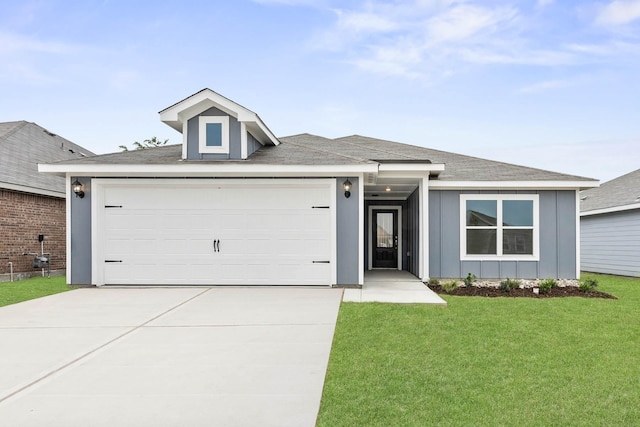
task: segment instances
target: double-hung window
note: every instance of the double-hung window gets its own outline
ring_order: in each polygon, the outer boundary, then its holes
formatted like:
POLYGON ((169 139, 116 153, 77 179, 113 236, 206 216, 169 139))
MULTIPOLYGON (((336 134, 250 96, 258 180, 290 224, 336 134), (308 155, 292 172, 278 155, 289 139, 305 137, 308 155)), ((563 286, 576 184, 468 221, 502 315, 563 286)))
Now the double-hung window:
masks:
POLYGON ((464 194, 460 196, 461 208, 461 260, 494 260, 498 259, 521 260, 539 260, 539 225, 538 194, 503 194, 499 195, 483 194, 464 194))

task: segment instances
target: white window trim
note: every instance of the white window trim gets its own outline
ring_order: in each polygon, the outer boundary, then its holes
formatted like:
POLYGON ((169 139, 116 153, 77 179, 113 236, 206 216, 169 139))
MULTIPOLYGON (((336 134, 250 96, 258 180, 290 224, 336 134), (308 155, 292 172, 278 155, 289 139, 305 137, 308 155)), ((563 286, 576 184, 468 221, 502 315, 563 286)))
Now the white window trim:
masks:
POLYGON ((199 116, 199 153, 206 153, 229 154, 229 116, 199 116), (221 146, 212 147, 206 145, 206 125, 214 123, 221 124, 222 142, 221 146))
MULTIPOLYGON (((539 261, 539 236, 540 232, 539 215, 539 194, 460 194, 460 259, 466 261, 539 261), (533 254, 529 255, 515 254, 502 255, 502 246, 503 226, 501 226, 502 210, 502 201, 507 200, 525 200, 533 202, 533 254), (497 255, 481 254, 466 254, 467 243, 466 238, 467 234, 466 215, 466 202, 469 200, 488 200, 497 202, 498 216, 496 251, 497 255)), ((532 227, 509 227, 528 229, 532 227)))

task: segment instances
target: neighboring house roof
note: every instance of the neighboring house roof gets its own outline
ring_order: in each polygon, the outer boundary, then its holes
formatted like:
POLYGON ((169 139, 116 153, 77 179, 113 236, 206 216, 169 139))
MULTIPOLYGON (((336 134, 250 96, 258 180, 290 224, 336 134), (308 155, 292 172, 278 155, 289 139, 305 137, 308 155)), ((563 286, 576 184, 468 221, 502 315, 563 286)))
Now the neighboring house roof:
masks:
POLYGON ((94 153, 33 123, 25 121, 0 122, 0 188, 59 197, 66 197, 65 178, 48 174, 42 174, 38 172, 38 163, 47 163, 71 160, 93 155, 94 153))
POLYGON ((190 161, 181 159, 181 144, 157 148, 101 155, 89 158, 70 160, 61 163, 72 165, 170 165, 201 164, 283 165, 375 165, 379 163, 410 163, 445 164, 445 170, 438 176, 438 181, 521 181, 546 181, 595 182, 592 179, 484 159, 395 142, 356 135, 333 139, 307 134, 281 137, 279 146, 263 146, 246 160, 200 160, 190 161))
POLYGON ((598 188, 586 190, 581 192, 581 212, 586 215, 611 212, 634 209, 640 209, 640 169, 634 171, 604 183, 598 188))

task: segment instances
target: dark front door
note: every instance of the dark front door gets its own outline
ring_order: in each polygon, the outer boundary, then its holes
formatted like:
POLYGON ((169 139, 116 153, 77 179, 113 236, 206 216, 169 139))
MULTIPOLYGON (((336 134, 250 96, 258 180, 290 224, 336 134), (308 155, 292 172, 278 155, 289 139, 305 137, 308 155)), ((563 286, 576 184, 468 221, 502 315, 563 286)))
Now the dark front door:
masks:
POLYGON ((373 242, 373 268, 398 268, 398 210, 373 210, 372 236, 373 242))

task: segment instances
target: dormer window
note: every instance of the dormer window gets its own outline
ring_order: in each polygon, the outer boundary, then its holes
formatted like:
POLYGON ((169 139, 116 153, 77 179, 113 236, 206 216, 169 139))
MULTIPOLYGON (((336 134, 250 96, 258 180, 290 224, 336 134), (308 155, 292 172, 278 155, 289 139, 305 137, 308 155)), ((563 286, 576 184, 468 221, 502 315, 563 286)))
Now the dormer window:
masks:
POLYGON ((229 154, 229 116, 199 116, 199 153, 208 153, 229 154))

